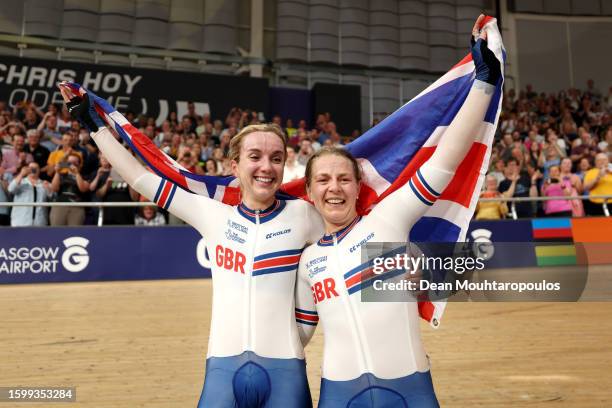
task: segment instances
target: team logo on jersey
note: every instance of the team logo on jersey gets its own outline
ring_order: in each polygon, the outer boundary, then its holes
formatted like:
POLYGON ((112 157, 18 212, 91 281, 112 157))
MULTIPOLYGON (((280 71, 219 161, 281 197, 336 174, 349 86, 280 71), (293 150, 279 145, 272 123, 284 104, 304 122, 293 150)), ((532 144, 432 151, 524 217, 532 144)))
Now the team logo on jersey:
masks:
POLYGON ((327 260, 327 256, 323 256, 311 260, 307 262, 305 266, 307 267, 309 277, 312 278, 318 274, 325 271, 327 268, 325 264, 324 264, 327 260))
POLYGON ((280 231, 278 231, 266 234, 266 239, 274 238, 274 237, 286 234, 290 232, 291 232, 291 228, 280 231))
POLYGON ((361 246, 373 238, 375 234, 376 233, 372 232, 366 237, 360 241, 356 244, 351 247, 349 251, 352 253, 356 250, 361 246))

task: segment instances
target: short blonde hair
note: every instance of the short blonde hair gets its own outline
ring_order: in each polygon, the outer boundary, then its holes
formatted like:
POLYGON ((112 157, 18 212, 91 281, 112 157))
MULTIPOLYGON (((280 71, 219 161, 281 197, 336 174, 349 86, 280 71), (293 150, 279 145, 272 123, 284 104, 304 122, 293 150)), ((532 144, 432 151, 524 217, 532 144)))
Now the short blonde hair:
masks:
POLYGON ((239 159, 242 141, 248 134, 256 132, 268 132, 277 135, 281 140, 283 144, 283 153, 284 151, 283 162, 286 158, 287 138, 281 127, 272 123, 267 124, 259 124, 247 126, 231 139, 229 146, 229 152, 228 157, 232 160, 239 162, 239 159))

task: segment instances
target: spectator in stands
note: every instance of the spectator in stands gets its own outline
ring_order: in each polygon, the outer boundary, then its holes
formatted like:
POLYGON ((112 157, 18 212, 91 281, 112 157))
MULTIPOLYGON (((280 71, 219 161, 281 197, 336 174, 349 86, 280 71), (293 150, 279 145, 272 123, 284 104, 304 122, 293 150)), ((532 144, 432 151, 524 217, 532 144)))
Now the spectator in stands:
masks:
MULTIPOLYGON (((561 179, 561 174, 559 166, 550 166, 549 173, 549 178, 545 179, 542 186, 542 195, 547 197, 560 196, 571 196, 572 186, 570 181, 561 179)), ((555 199, 553 200, 545 201, 543 206, 546 216, 561 217, 572 217, 572 207, 571 200, 555 199)))
POLYGON ((558 146, 553 144, 545 144, 544 146, 538 162, 538 168, 543 168, 543 175, 544 179, 549 178, 548 174, 550 167, 555 166, 559 166, 561 161, 561 157, 558 146))
MULTIPOLYGON (((503 201, 493 201, 489 202, 479 202, 477 205, 475 219, 480 220, 486 219, 487 220, 495 220, 504 218, 508 212, 507 204, 503 201)), ((480 194, 480 198, 501 198, 502 194, 498 190, 498 180, 492 175, 487 175, 485 179, 485 190, 480 194)))
MULTIPOLYGON (((13 202, 46 202, 52 195, 51 187, 48 181, 44 181, 40 179, 40 168, 37 162, 32 162, 26 165, 23 165, 18 173, 8 186, 8 192, 13 195, 13 202)), ((48 225, 48 207, 28 207, 13 207, 11 214, 11 226, 44 226, 48 225)))
MULTIPOLYGON (((56 193, 56 202, 69 202, 76 203, 84 201, 85 195, 89 190, 89 182, 85 180, 81 174, 82 157, 78 152, 72 151, 61 161, 54 166, 54 175, 51 183, 52 191, 56 193)), ((83 225, 85 217, 85 211, 84 207, 63 207, 56 206, 51 208, 50 217, 50 222, 52 226, 60 226, 65 225, 74 226, 83 225)))
MULTIPOLYGON (((497 182, 496 187, 496 191, 498 185, 505 177, 504 172, 505 166, 505 162, 501 159, 497 159, 494 164, 493 169, 489 174, 495 178, 497 182)), ((485 181, 485 188, 489 187, 488 186, 486 180, 485 181)))
POLYGON ((329 135, 329 139, 331 142, 331 146, 336 147, 340 147, 343 145, 342 141, 342 137, 337 131, 336 125, 335 123, 331 121, 327 123, 327 134, 329 135))
MULTIPOLYGON (((561 161, 560 170, 560 177, 563 182, 569 182, 571 186, 570 191, 570 196, 577 197, 582 194, 583 190, 582 182, 579 176, 571 172, 572 167, 572 163, 570 158, 565 158, 561 161)), ((584 208, 582 200, 571 200, 570 202, 572 209, 572 215, 575 217, 580 217, 584 216, 584 208)))
POLYGON ((283 179, 283 183, 285 183, 304 177, 305 171, 305 166, 301 164, 297 161, 296 153, 294 148, 288 145, 286 149, 287 154, 285 164, 283 179))
POLYGON ((218 167, 219 167, 216 160, 212 158, 207 159, 205 165, 205 169, 206 175, 208 175, 215 176, 219 174, 218 167))
POLYGON ((294 126, 292 119, 288 118, 290 119, 287 119, 285 129, 284 129, 288 139, 290 140, 297 132, 297 130, 294 126))
POLYGON ((310 158, 315 152, 313 146, 312 141, 307 137, 300 142, 300 147, 298 155, 297 160, 301 165, 305 166, 310 158))
POLYGON ((539 161, 542 154, 541 145, 539 142, 535 141, 530 143, 529 150, 526 157, 525 164, 534 168, 539 168, 539 161))
POLYGON ((47 173, 50 178, 54 176, 56 169, 56 165, 61 162, 65 162, 65 160, 68 156, 73 153, 79 156, 80 162, 83 163, 83 154, 79 151, 75 151, 73 148, 73 137, 70 133, 66 133, 62 135, 61 142, 61 148, 51 152, 47 161, 47 173))
POLYGON ((49 150, 40 144, 42 132, 36 129, 31 129, 27 131, 27 143, 24 147, 24 151, 32 155, 33 159, 39 166, 41 178, 47 179, 47 161, 50 154, 49 150))
MULTIPOLYGON (((156 206, 143 206, 145 207, 140 207, 134 219, 134 224, 142 226, 159 226, 166 225, 166 221, 163 215, 158 211, 156 206)), ((146 202, 148 201, 145 197, 141 197, 140 202, 146 202)))
POLYGON ((607 154, 609 159, 612 157, 612 127, 610 127, 606 131, 602 141, 599 142, 598 147, 599 150, 607 154))
POLYGON ((57 146, 62 144, 61 141, 61 137, 62 135, 59 130, 57 117, 51 112, 47 112, 38 126, 37 129, 43 131, 43 137, 40 143, 47 148, 51 152, 55 150, 57 146))
POLYGON ((573 163, 576 164, 583 158, 588 159, 590 163, 593 163, 595 156, 598 152, 597 144, 596 144, 591 135, 586 129, 580 127, 580 143, 576 146, 572 148, 570 157, 573 163))
POLYGON ((580 179, 582 183, 583 194, 589 191, 584 187, 584 178, 587 172, 591 169, 591 165, 588 159, 584 158, 579 161, 578 170, 576 174, 580 179))
POLYGON ((58 120, 57 122, 58 128, 60 132, 64 132, 71 128, 72 126, 73 121, 65 104, 64 105, 63 103, 61 112, 58 116, 58 120))
MULTIPOLYGON (((604 153, 600 153, 596 155, 594 168, 586 172, 584 179, 584 189, 589 191, 589 196, 604 195, 612 195, 612 168, 610 164, 608 156, 604 153)), ((602 204, 605 199, 599 198, 592 198, 584 204, 587 215, 604 215, 602 204)))
POLYGON ((24 151, 25 145, 25 137, 21 134, 14 134, 13 139, 12 148, 5 148, 3 152, 3 157, 1 165, 7 173, 15 176, 18 168, 33 161, 32 155, 24 151))
MULTIPOLYGON (((119 174, 113 171, 112 167, 103 154, 99 155, 100 166, 94 178, 89 185, 89 192, 95 192, 96 197, 102 202, 125 202, 136 201, 139 197, 138 193, 129 186, 123 180, 119 174)), ((103 225, 125 225, 132 224, 135 212, 133 207, 105 207, 104 212, 103 225)))
MULTIPOLYGON (((7 178, 12 177, 7 173, 5 173, 5 169, 0 166, 0 202, 7 202, 11 201, 7 193, 8 183, 7 178)), ((10 225, 10 215, 11 207, 0 206, 0 226, 5 226, 10 225)), ((0 150, 0 163, 2 160, 2 150, 0 150)))
MULTIPOLYGON (((531 181, 529 176, 526 171, 521 171, 521 170, 516 159, 511 158, 506 162, 506 166, 504 170, 505 179, 499 183, 499 192, 503 193, 505 197, 537 197, 537 186, 531 181)), ((531 202, 517 202, 515 205, 518 218, 531 218, 535 213, 531 202)))

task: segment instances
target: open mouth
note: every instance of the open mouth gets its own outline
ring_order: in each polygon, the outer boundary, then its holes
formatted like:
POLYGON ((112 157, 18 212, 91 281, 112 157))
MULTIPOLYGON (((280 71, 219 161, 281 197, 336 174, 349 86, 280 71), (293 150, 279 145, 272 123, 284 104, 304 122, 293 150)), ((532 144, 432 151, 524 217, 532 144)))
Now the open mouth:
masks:
POLYGON ((272 185, 274 181, 274 178, 268 177, 255 176, 254 178, 256 182, 263 185, 268 186, 272 185))
POLYGON ((339 198, 327 198, 329 199, 325 199, 325 203, 334 206, 340 206, 344 204, 345 204, 346 200, 339 198))

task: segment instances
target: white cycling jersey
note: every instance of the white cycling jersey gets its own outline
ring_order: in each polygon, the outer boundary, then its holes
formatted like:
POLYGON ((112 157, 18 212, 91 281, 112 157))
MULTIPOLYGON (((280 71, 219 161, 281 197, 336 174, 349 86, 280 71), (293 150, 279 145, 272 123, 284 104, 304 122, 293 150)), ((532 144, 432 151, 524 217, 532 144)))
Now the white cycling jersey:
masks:
POLYGON ((322 220, 314 207, 302 200, 276 201, 269 209, 258 211, 250 210, 243 205, 230 206, 209 198, 188 192, 148 171, 119 143, 108 129, 102 128, 92 135, 99 148, 122 177, 137 191, 191 225, 205 238, 206 248, 211 259, 211 268, 213 283, 213 305, 208 350, 208 357, 222 357, 239 355, 245 351, 251 351, 262 357, 281 358, 304 358, 303 350, 294 317, 294 295, 296 272, 300 256, 307 243, 316 241, 323 232, 322 220))
POLYGON ((360 247, 367 242, 405 242, 412 227, 433 203, 451 180, 453 173, 433 167, 428 161, 415 174, 410 181, 380 202, 368 215, 356 218, 350 225, 330 235, 324 235, 317 243, 306 248, 300 261, 296 291, 296 311, 303 344, 309 340, 319 319, 322 323, 325 340, 322 370, 324 379, 339 381, 352 380, 365 373, 370 373, 382 379, 390 379, 403 377, 418 371, 422 373, 430 369, 420 335, 420 322, 417 301, 395 302, 365 302, 361 300, 362 278, 371 275, 371 267, 362 261, 360 247))

